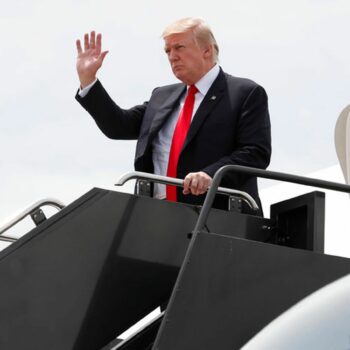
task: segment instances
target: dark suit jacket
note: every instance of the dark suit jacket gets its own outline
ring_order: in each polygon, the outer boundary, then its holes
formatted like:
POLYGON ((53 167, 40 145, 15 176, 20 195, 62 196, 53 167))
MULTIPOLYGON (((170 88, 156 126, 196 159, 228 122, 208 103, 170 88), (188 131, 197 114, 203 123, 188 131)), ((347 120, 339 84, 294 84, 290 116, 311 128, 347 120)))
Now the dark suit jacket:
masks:
MULTIPOLYGON (((221 70, 194 116, 178 162, 178 170, 177 177, 182 179, 190 172, 204 171, 212 177, 219 168, 225 165, 234 164, 263 168, 267 167, 270 161, 271 149, 270 123, 267 100, 267 96, 264 89, 251 80, 234 77, 225 73, 221 70)), ((105 135, 113 139, 138 139, 135 157, 135 170, 153 173, 152 150, 152 141, 172 111, 178 104, 181 97, 186 92, 186 86, 180 83, 157 88, 153 92, 149 101, 129 109, 123 109, 116 105, 98 80, 85 98, 76 97, 80 104, 89 112, 105 135)), ((227 174, 220 185, 248 192, 259 202, 256 178, 235 174, 227 174)), ((194 204, 203 204, 204 196, 183 195, 182 190, 178 188, 178 201, 194 204)), ((220 208, 227 208, 227 200, 218 195, 213 206, 220 208)))

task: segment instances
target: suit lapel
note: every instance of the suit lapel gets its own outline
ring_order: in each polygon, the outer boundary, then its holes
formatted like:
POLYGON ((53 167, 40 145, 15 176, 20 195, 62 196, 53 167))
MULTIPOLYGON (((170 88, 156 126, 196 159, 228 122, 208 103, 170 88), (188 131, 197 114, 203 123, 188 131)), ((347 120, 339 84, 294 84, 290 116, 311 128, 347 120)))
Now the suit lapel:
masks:
POLYGON ((192 121, 182 150, 188 145, 195 136, 201 126, 214 108, 219 102, 224 94, 226 87, 225 82, 225 78, 224 74, 221 69, 218 76, 211 86, 199 107, 194 116, 192 121))
POLYGON ((162 106, 160 106, 153 119, 151 125, 149 135, 150 135, 150 139, 152 139, 154 135, 158 132, 166 120, 170 115, 173 111, 176 104, 179 100, 181 96, 185 91, 186 88, 185 85, 179 85, 169 96, 164 102, 162 106))

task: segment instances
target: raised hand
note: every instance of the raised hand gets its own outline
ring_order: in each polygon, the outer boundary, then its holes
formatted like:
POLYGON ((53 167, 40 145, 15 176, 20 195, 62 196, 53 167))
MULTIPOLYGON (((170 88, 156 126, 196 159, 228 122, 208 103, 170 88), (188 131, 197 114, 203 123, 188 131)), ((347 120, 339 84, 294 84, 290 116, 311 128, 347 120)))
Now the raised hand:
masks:
POLYGON ((98 70, 102 65, 104 59, 108 52, 109 51, 105 51, 101 52, 102 44, 102 35, 100 34, 95 35, 95 31, 91 31, 90 36, 87 32, 84 36, 84 51, 82 48, 80 40, 76 40, 76 45, 78 54, 76 66, 81 86, 83 88, 92 83, 96 78, 96 74, 98 70))

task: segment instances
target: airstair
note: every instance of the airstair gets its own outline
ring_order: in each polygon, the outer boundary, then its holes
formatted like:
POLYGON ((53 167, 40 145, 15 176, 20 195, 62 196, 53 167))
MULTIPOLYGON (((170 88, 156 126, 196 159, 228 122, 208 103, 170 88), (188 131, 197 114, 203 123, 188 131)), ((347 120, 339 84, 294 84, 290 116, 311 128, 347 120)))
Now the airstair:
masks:
MULTIPOLYGON (((147 195, 151 181, 180 185, 182 181, 141 173, 132 173, 120 180, 119 185, 132 178, 137 178, 139 191, 136 195, 95 188, 67 206, 56 202, 58 212, 49 218, 43 218, 37 206, 27 211, 26 215, 37 215, 37 226, 0 252, 0 349, 9 350, 27 349, 74 350, 174 350, 239 349, 274 319, 307 296, 334 281, 350 273, 350 259, 324 254, 324 220, 325 196, 323 192, 316 191, 273 204, 269 219, 254 215, 257 208, 253 199, 243 192, 219 188, 219 183, 228 170, 250 175, 350 193, 350 186, 302 177, 238 166, 227 166, 218 171, 202 207, 153 199, 147 195), (158 307, 163 311, 124 340, 120 335, 158 307), (230 210, 226 211, 211 208, 216 192, 227 193, 230 210), (242 201, 252 209, 249 214, 242 213, 242 201)), ((4 228, 0 235, 4 239, 11 239, 4 228)))

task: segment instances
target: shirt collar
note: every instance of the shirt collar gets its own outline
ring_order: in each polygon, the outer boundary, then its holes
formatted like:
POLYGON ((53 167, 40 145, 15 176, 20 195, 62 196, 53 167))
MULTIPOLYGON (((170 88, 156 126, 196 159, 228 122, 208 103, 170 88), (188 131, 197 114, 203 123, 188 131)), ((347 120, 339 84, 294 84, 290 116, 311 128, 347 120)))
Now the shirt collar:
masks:
POLYGON ((195 84, 195 85, 200 93, 205 96, 208 91, 215 80, 219 74, 220 69, 218 64, 216 64, 195 84))

